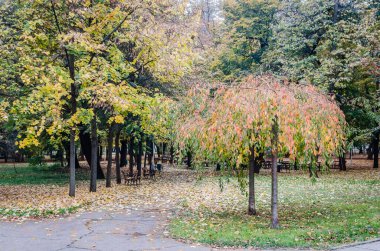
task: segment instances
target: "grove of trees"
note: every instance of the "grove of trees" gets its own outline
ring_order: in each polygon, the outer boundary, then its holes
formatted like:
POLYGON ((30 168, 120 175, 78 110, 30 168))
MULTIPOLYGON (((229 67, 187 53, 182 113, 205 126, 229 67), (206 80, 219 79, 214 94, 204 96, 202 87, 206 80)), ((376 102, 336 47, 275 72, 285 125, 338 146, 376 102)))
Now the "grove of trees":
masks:
POLYGON ((186 159, 188 167, 207 162, 236 175, 241 185, 245 184, 248 168, 248 214, 256 214, 254 179, 259 159, 269 155, 272 159, 272 228, 278 228, 277 199, 277 159, 287 156, 296 164, 309 169, 311 176, 316 176, 319 160, 328 169, 333 157, 340 157, 341 169, 345 171, 345 153, 354 146, 365 147, 374 167, 378 169, 380 126, 380 3, 375 0, 190 0, 132 0, 128 1, 106 0, 74 0, 68 1, 46 0, 0 0, 0 148, 6 155, 19 153, 33 157, 54 150, 63 158, 65 156, 70 177, 69 196, 75 196, 75 174, 80 165, 78 148, 90 167, 90 192, 96 192, 97 179, 106 179, 106 187, 112 186, 112 148, 116 149, 115 160, 116 182, 121 184, 121 167, 128 167, 129 176, 133 175, 135 163, 139 177, 142 171, 142 157, 145 152, 144 165, 154 166, 155 143, 159 142, 170 151, 172 159, 176 151, 186 159), (107 146, 107 167, 102 169, 100 158, 103 146, 107 146))

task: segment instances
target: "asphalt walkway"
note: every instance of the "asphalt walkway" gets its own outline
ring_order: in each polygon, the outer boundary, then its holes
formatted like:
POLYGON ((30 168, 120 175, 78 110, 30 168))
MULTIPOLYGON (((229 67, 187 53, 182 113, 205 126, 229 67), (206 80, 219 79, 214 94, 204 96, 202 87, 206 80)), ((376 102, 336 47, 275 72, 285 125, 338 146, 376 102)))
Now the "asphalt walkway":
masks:
MULTIPOLYGON (((165 226, 167 222, 167 214, 156 210, 139 210, 128 210, 121 212, 89 212, 70 216, 65 218, 49 219, 45 219, 38 221, 29 220, 21 223, 9 222, 0 222, 0 251, 65 251, 84 250, 115 251, 126 250, 130 251, 147 250, 184 250, 217 250, 209 247, 185 243, 171 239, 166 237, 165 226)), ((343 251, 380 251, 380 240, 360 244, 347 246, 336 250, 343 251)))

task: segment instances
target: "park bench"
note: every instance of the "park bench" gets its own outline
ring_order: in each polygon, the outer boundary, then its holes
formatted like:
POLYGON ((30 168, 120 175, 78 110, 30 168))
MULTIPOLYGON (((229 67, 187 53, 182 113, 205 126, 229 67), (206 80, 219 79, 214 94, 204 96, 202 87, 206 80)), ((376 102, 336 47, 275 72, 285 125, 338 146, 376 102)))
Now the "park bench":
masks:
POLYGON ((125 183, 126 184, 134 184, 136 185, 141 184, 141 178, 137 173, 133 173, 133 174, 131 177, 127 172, 123 170, 122 173, 124 177, 125 183))
POLYGON ((288 161, 281 161, 283 162, 279 162, 278 165, 278 169, 279 171, 283 169, 286 171, 290 172, 291 167, 291 163, 288 161))
POLYGON ((145 178, 149 177, 150 178, 155 178, 155 170, 153 169, 144 168, 142 169, 143 173, 143 177, 145 178))
POLYGON ((339 160, 334 160, 331 166, 331 169, 340 169, 339 160))
POLYGON ((263 163, 263 168, 266 169, 271 169, 272 163, 271 161, 267 160, 263 163))

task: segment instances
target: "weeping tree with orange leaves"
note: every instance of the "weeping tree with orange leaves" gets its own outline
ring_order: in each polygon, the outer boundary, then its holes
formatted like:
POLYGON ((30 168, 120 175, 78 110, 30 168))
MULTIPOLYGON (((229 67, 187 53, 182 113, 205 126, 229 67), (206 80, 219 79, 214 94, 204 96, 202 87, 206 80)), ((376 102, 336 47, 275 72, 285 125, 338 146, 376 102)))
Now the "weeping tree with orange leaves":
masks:
POLYGON ((277 203, 277 159, 287 155, 292 160, 307 165, 315 175, 319 155, 325 160, 323 167, 327 168, 332 155, 340 154, 345 140, 345 121, 344 116, 334 101, 310 85, 297 85, 284 80, 279 80, 271 76, 263 76, 259 77, 250 77, 238 84, 229 86, 219 85, 215 92, 210 92, 210 87, 196 86, 190 90, 180 109, 180 115, 177 121, 177 138, 180 147, 191 147, 195 159, 203 160, 207 159, 213 161, 226 164, 225 169, 239 174, 238 179, 241 185, 244 184, 245 177, 242 166, 249 165, 249 194, 248 213, 252 215, 256 214, 255 203, 254 172, 256 163, 255 159, 260 154, 270 151, 272 159, 272 221, 271 225, 274 229, 279 227, 277 203))

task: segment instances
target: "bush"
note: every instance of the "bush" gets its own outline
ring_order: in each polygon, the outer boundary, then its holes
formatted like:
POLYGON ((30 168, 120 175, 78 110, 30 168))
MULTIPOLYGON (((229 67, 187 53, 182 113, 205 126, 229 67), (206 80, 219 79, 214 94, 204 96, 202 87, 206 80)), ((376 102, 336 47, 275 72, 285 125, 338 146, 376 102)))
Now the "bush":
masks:
POLYGON ((44 161, 44 157, 42 156, 34 156, 30 158, 29 158, 28 162, 30 167, 32 167, 38 169, 44 169, 48 166, 47 165, 44 161))

